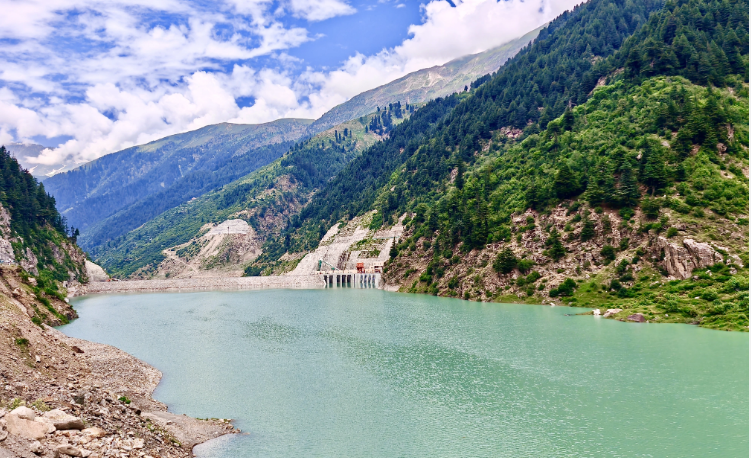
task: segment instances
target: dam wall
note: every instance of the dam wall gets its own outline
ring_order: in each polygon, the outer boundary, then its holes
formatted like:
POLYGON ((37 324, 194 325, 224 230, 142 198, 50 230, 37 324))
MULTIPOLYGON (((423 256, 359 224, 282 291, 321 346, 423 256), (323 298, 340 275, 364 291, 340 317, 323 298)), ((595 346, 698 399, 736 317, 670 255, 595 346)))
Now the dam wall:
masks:
POLYGON ((307 275, 293 276, 246 277, 222 277, 152 280, 111 281, 107 282, 93 282, 70 291, 72 297, 88 294, 163 292, 176 292, 199 291, 228 290, 290 289, 307 289, 326 288, 326 283, 319 275, 307 275))

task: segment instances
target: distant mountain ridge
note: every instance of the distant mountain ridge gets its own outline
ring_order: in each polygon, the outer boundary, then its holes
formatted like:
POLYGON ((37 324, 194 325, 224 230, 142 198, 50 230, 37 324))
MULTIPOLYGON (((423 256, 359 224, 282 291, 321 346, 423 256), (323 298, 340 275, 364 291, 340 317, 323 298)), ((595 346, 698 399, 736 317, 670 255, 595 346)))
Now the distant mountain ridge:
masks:
POLYGON ((71 225, 84 231, 101 220, 128 206, 158 194, 160 198, 147 204, 140 215, 131 215, 134 228, 172 206, 227 183, 271 162, 281 156, 295 141, 304 136, 312 120, 298 119, 282 119, 268 123, 255 125, 246 125, 223 123, 176 135, 107 155, 73 170, 53 176, 45 181, 46 189, 56 197, 58 208, 71 225))
POLYGON ((58 208, 72 226, 79 228, 84 235, 95 226, 97 235, 81 238, 82 247, 90 249, 106 240, 111 240, 137 227, 163 212, 224 185, 274 161, 298 141, 314 136, 333 127, 375 112, 377 107, 398 102, 414 104, 460 91, 482 76, 493 72, 537 36, 539 28, 515 40, 487 51, 453 60, 443 65, 417 71, 377 88, 359 95, 329 111, 318 120, 282 119, 260 125, 216 124, 193 131, 175 135, 107 155, 70 171, 53 176, 45 181, 48 191, 56 197, 58 208))
POLYGON ((484 52, 460 57, 442 65, 419 70, 411 73, 386 84, 357 95, 348 101, 331 109, 310 125, 309 131, 314 134, 330 128, 343 122, 369 114, 386 105, 397 102, 414 104, 424 102, 460 91, 480 77, 497 71, 506 61, 514 56, 525 46, 532 42, 545 25, 518 38, 484 52))
POLYGON ((41 152, 47 148, 42 145, 30 143, 10 143, 5 146, 12 156, 15 157, 21 166, 26 169, 39 181, 43 181, 49 177, 49 174, 58 173, 64 169, 74 167, 76 164, 57 164, 49 165, 33 163, 28 159, 38 157, 41 152))

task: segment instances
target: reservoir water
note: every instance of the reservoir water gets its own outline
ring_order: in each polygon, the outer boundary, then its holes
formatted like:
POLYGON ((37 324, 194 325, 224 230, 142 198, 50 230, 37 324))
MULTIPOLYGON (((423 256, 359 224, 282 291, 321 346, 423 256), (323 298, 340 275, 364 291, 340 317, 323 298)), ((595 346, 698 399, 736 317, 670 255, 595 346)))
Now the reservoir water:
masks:
POLYGON ((590 457, 749 457, 749 334, 714 331, 676 324, 630 324, 586 316, 568 316, 583 309, 482 303, 360 289, 330 289, 91 296, 73 301, 80 318, 60 329, 68 335, 113 345, 147 361, 165 374, 154 396, 169 405, 171 411, 198 417, 232 418, 246 434, 216 440, 195 448, 201 458, 276 457, 590 457))

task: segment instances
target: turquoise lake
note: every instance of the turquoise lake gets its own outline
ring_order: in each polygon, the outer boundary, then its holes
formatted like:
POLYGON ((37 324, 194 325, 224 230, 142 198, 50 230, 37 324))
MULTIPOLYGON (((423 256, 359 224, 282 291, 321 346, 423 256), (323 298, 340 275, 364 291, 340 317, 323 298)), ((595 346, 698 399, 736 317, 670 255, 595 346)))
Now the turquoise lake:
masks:
POLYGON ((199 417, 231 418, 246 434, 216 440, 195 448, 201 458, 278 457, 749 457, 749 334, 722 332, 675 324, 630 324, 586 316, 572 316, 584 309, 482 303, 360 289, 327 289, 143 294, 82 297, 72 302, 81 317, 60 330, 71 336, 114 345, 159 368, 165 376, 154 395, 174 412, 199 417))

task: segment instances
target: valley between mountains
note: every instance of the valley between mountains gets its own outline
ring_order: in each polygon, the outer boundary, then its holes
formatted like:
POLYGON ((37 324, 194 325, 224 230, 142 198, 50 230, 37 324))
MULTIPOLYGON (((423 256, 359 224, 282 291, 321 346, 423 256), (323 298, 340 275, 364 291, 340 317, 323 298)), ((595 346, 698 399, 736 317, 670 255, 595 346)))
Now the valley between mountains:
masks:
POLYGON ((120 279, 191 278, 225 276, 312 275, 326 265, 339 269, 382 268, 387 289, 475 300, 578 305, 621 320, 690 323, 717 329, 748 331, 748 2, 592 0, 505 46, 418 72, 360 95, 316 120, 281 120, 261 126, 216 125, 117 153, 44 181, 68 222, 82 230, 77 242, 111 275, 120 279))

